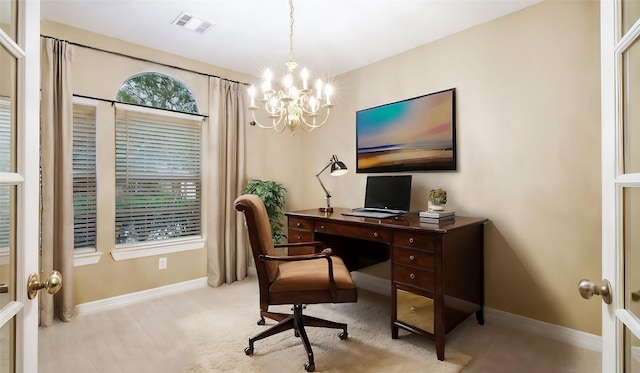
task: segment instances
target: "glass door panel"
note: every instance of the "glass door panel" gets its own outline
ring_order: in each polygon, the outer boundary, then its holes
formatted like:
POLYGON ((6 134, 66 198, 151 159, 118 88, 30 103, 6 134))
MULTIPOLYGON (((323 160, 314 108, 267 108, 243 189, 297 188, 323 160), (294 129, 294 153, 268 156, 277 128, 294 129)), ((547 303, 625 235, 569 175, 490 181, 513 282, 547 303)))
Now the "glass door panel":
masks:
POLYGON ((14 371, 14 364, 13 362, 14 350, 13 346, 15 346, 15 335, 14 331, 15 329, 14 320, 12 320, 0 327, 0 372, 10 372, 14 371))
POLYGON ((640 373, 640 341, 625 325, 624 332, 624 346, 625 354, 624 352, 625 359, 624 363, 625 367, 624 371, 630 373, 640 373))
POLYGON ((17 18, 17 11, 16 0, 4 0, 0 2, 0 27, 12 40, 16 40, 16 34, 17 26, 15 21, 17 18))
POLYGON ((622 35, 628 32, 636 21, 640 18, 640 2, 637 0, 622 0, 622 28, 623 26, 622 35))
POLYGON ((15 229, 13 216, 15 216, 15 186, 0 185, 0 309, 5 306, 10 302, 15 300, 15 285, 12 279, 14 275, 15 241, 15 229))
POLYGON ((636 39, 622 55, 623 67, 623 78, 622 82, 623 88, 623 133, 624 169, 623 173, 627 174, 632 173, 640 173, 640 105, 633 106, 629 103, 640 100, 640 72, 637 67, 640 66, 640 44, 636 39))
POLYGON ((640 267, 640 188, 624 188, 624 242, 623 246, 625 262, 625 279, 624 283, 625 295, 624 305, 627 310, 637 317, 640 317, 640 271, 636 270, 640 267))

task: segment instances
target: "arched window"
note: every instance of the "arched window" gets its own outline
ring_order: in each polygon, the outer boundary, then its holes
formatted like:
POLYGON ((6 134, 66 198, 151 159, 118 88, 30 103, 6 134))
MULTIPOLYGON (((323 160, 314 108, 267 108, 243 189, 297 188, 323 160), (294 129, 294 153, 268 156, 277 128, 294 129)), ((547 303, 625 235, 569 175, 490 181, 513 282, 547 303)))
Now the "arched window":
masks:
POLYGON ((171 77, 156 73, 143 73, 127 78, 116 95, 115 129, 116 193, 115 240, 117 249, 146 242, 173 239, 188 239, 199 240, 201 236, 201 159, 202 155, 201 140, 202 119, 192 92, 182 83, 171 77))
POLYGON ((120 102, 128 103, 176 111, 191 113, 199 113, 197 103, 190 89, 186 87, 183 83, 169 76, 158 73, 149 72, 135 75, 127 79, 120 88, 116 96, 116 100, 120 102))

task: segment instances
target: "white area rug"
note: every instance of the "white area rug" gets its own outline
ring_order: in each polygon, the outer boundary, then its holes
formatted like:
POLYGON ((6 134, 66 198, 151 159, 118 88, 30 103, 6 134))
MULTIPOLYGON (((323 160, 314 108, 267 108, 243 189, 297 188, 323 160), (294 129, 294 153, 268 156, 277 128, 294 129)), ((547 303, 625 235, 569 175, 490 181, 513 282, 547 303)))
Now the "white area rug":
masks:
MULTIPOLYGON (((311 305, 305 310, 305 314, 348 324, 349 339, 340 340, 338 336, 341 330, 309 327, 307 331, 314 354, 316 372, 436 372, 441 373, 458 372, 471 360, 470 356, 449 348, 445 352, 445 361, 439 361, 436 356, 434 342, 428 338, 401 331, 399 340, 391 339, 390 320, 390 298, 364 290, 360 290, 358 303, 311 305)), ((238 297, 234 297, 213 312, 202 312, 179 322, 187 337, 180 350, 191 350, 191 365, 187 368, 189 372, 304 372, 306 354, 300 338, 295 337, 292 330, 255 342, 253 356, 247 356, 244 351, 248 344, 248 338, 276 323, 268 318, 265 326, 258 326, 258 291, 256 283, 255 299, 251 307, 247 307, 247 299, 239 302, 238 297)), ((280 307, 273 309, 289 313, 290 307, 280 307)))

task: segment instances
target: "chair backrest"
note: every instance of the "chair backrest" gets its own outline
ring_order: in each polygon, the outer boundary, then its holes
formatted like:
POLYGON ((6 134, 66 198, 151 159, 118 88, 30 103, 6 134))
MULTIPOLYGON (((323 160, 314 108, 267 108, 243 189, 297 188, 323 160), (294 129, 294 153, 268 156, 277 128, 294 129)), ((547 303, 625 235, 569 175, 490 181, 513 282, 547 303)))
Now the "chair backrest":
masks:
POLYGON ((259 260, 259 255, 275 255, 275 251, 271 232, 271 228, 267 212, 263 202, 257 195, 249 194, 239 196, 234 203, 235 209, 244 213, 251 249, 255 264, 259 282, 269 284, 275 279, 278 269, 278 264, 274 261, 263 261, 259 260))

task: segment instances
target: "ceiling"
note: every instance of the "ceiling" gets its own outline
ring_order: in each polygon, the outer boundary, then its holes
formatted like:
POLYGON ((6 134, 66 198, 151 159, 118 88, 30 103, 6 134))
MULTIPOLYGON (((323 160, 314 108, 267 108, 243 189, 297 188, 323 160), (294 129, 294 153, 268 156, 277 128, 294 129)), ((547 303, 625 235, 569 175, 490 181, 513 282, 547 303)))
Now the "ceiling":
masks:
MULTIPOLYGON (((257 77, 268 66, 276 72, 285 71, 285 64, 289 59, 289 3, 285 0, 41 0, 41 18, 49 20, 171 53, 257 77), (214 23, 203 35, 172 24, 182 11, 214 23)), ((330 77, 347 72, 535 4, 542 0, 296 0, 294 4, 294 61, 309 68, 312 77, 330 77)))

